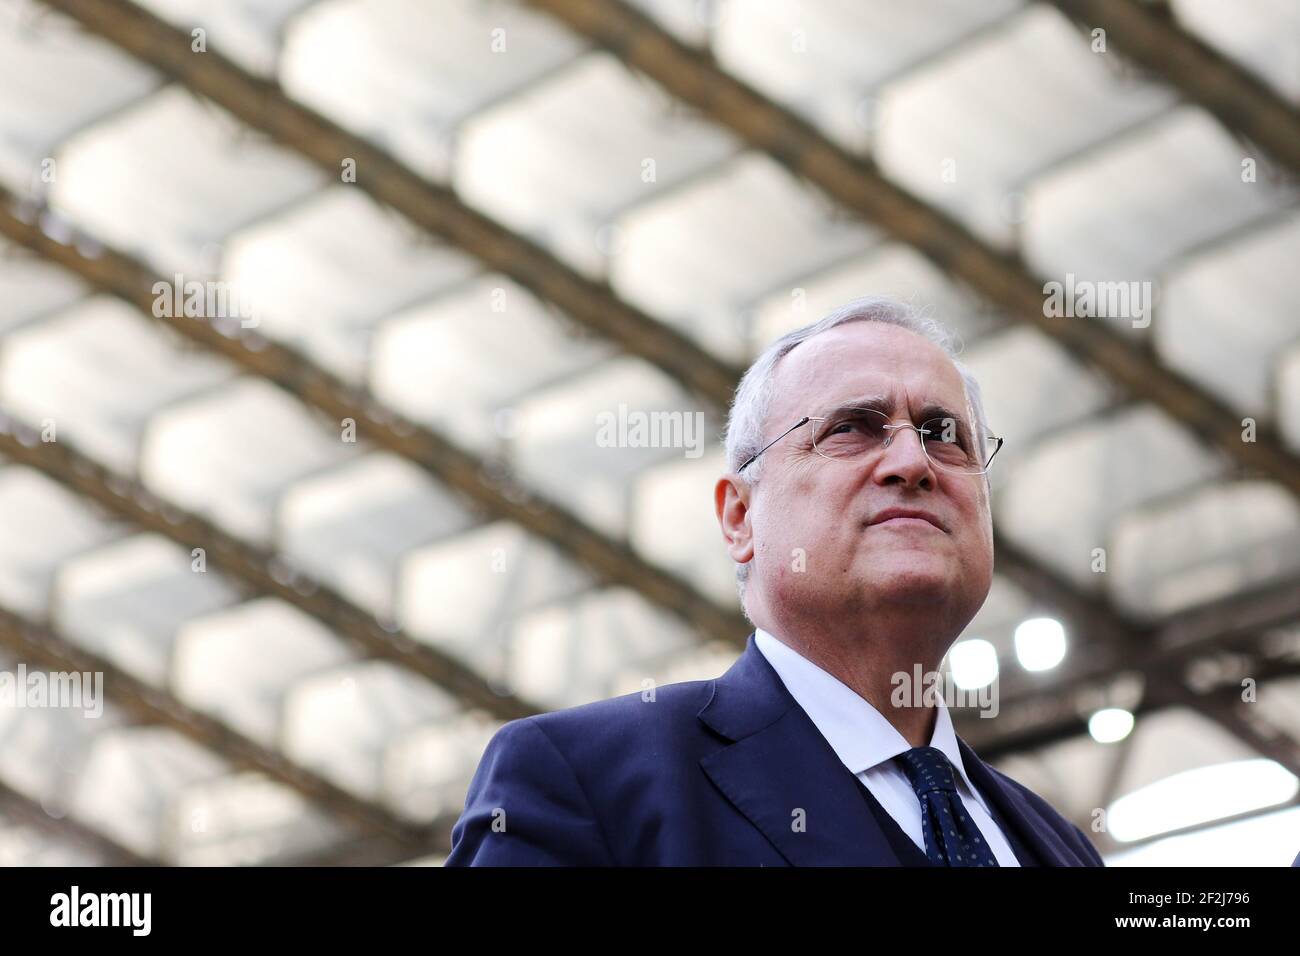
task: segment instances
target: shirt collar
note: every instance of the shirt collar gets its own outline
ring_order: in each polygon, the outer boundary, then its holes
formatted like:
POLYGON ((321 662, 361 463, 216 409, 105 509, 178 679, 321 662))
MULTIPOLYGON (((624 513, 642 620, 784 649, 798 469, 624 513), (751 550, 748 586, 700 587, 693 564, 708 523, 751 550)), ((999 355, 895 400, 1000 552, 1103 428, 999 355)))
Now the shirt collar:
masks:
MULTIPOLYGON (((857 775, 912 749, 906 739, 873 705, 835 677, 761 628, 756 628, 755 643, 795 699, 805 711, 847 768, 857 775)), ((965 771, 951 718, 942 695, 938 695, 935 725, 929 745, 943 752, 973 795, 982 800, 965 771)))

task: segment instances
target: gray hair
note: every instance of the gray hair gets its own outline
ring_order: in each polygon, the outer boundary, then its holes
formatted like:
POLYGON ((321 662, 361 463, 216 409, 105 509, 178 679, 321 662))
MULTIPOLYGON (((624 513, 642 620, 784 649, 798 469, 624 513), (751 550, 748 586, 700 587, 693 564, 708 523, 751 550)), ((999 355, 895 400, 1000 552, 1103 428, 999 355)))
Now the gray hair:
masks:
MULTIPOLYGON (((976 447, 984 448, 989 430, 982 404, 980 388, 973 374, 956 357, 960 349, 955 335, 943 325, 902 301, 884 296, 866 296, 848 302, 817 321, 787 333, 769 345, 744 374, 737 388, 727 422, 725 442, 728 467, 733 472, 763 447, 764 426, 773 398, 775 369, 782 358, 805 341, 841 325, 853 322, 877 322, 907 329, 938 345, 953 362, 963 381, 967 400, 974 414, 976 447)), ((750 465, 742 476, 751 486, 758 482, 764 459, 760 457, 750 465)), ((736 564, 736 578, 742 605, 750 564, 736 564)))

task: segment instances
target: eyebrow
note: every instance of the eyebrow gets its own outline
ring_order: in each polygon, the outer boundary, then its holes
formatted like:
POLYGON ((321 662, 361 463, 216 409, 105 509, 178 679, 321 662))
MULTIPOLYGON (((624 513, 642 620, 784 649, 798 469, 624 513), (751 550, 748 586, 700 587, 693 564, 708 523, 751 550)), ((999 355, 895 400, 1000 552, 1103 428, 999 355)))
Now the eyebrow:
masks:
MULTIPOLYGON (((867 408, 889 416, 895 413, 895 402, 891 397, 880 395, 872 395, 859 397, 843 403, 817 417, 832 418, 855 409, 867 408)), ((966 417, 937 402, 929 402, 921 408, 918 418, 922 422, 936 418, 951 418, 964 427, 966 423, 966 417)))

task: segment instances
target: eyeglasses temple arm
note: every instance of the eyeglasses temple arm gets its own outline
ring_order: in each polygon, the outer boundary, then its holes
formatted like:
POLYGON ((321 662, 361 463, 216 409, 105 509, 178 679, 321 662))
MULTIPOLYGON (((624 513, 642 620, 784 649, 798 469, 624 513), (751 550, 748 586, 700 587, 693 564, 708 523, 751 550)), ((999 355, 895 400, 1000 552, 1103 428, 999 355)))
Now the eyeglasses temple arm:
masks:
POLYGON ((993 452, 983 466, 987 469, 993 459, 1003 446, 1005 439, 999 436, 989 435, 985 437, 990 440, 995 440, 997 444, 993 452))
POLYGON ((775 438, 752 456, 737 469, 737 473, 742 471, 747 467, 769 448, 797 428, 807 423, 811 419, 807 416, 806 415, 780 435, 775 438))

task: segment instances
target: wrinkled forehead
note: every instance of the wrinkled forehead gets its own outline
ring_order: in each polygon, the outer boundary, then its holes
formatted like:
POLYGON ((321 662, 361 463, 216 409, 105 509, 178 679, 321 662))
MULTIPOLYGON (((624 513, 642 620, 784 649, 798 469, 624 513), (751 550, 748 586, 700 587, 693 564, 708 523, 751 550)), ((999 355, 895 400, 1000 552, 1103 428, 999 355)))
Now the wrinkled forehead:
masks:
POLYGON ((882 399, 886 413, 898 417, 918 416, 940 409, 968 420, 971 416, 963 379, 951 359, 936 343, 908 329, 877 322, 857 322, 844 324, 805 341, 783 357, 773 373, 773 395, 764 432, 805 415, 818 416, 838 407, 868 399, 882 399))

